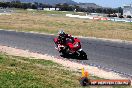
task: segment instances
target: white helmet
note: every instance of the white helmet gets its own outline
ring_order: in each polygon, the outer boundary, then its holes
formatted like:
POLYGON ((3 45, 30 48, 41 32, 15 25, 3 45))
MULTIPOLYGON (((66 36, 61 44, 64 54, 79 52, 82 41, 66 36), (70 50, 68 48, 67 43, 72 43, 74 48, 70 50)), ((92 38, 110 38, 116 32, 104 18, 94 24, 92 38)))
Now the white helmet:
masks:
POLYGON ((62 30, 59 30, 58 34, 61 35, 66 33, 62 30))

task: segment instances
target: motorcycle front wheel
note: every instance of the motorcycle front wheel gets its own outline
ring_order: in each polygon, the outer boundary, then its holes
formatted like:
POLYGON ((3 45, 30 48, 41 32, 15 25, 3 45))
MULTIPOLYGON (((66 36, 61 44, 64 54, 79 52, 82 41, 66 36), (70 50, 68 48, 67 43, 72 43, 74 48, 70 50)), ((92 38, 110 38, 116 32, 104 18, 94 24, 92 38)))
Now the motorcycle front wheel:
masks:
POLYGON ((84 59, 82 60, 87 59, 87 55, 83 50, 78 52, 81 54, 79 55, 80 59, 84 59))

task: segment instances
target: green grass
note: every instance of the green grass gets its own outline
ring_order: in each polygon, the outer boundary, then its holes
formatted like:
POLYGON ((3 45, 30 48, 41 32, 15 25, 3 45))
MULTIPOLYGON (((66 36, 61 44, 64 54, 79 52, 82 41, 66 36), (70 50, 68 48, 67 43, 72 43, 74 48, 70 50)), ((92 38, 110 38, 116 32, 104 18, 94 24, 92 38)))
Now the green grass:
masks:
POLYGON ((59 88, 63 86, 65 87, 63 88, 79 86, 77 79, 76 81, 76 76, 72 75, 73 74, 69 71, 64 70, 57 68, 59 69, 56 69, 52 66, 57 66, 59 65, 55 63, 50 61, 34 60, 26 60, 29 62, 24 62, 25 59, 29 59, 28 58, 18 57, 9 56, 2 54, 0 54, 0 88, 8 88, 10 85, 10 88, 43 88, 59 88), (35 64, 35 63, 42 64, 42 67, 37 67, 35 64), (23 60, 21 61, 17 60, 19 59, 23 60), (65 75, 68 74, 70 75, 65 75))
MULTIPOLYGON (((15 11, 18 13, 26 13, 24 12, 28 13, 32 13, 45 14, 50 14, 63 15, 70 14, 74 14, 74 12, 72 11, 52 11, 38 10, 33 10, 29 11, 21 9, 16 9, 15 11)), ((77 13, 76 12, 76 14, 77 14, 77 13)))
POLYGON ((53 62, 53 61, 48 60, 44 60, 36 59, 38 60, 34 59, 23 59, 23 60, 31 62, 35 64, 41 64, 45 66, 60 66, 60 65, 53 62))
MULTIPOLYGON (((1 53, 0 54, 0 88, 84 88, 80 86, 78 79, 80 78, 81 74, 80 72, 80 76, 78 76, 78 72, 75 72, 68 70, 64 67, 59 64, 53 62, 48 60, 38 60, 21 57, 15 56, 11 56, 1 53)), ((109 88, 125 88, 126 86, 125 87, 121 86, 116 87, 116 86, 112 87, 108 87, 109 88)), ((92 79, 100 79, 99 77, 91 76, 89 77, 92 79)), ((94 88, 104 88, 104 87, 97 87, 97 86, 94 88)), ((93 88, 93 86, 90 87, 93 88)), ((105 88, 108 88, 106 86, 105 88)), ((129 88, 131 87, 126 87, 129 88)))

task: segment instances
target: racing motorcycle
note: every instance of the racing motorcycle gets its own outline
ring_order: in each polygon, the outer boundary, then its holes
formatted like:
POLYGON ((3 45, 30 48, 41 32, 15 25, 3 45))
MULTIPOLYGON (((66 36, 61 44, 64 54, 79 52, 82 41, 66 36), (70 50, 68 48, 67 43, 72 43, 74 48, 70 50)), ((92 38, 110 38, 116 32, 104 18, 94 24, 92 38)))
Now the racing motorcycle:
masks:
POLYGON ((77 38, 71 37, 73 38, 66 38, 66 43, 62 45, 63 44, 59 44, 57 43, 58 39, 59 38, 54 38, 54 43, 55 43, 57 47, 54 48, 57 49, 59 52, 60 53, 65 56, 71 55, 75 55, 74 56, 79 58, 82 59, 87 59, 87 57, 86 53, 82 50, 80 40, 77 38))

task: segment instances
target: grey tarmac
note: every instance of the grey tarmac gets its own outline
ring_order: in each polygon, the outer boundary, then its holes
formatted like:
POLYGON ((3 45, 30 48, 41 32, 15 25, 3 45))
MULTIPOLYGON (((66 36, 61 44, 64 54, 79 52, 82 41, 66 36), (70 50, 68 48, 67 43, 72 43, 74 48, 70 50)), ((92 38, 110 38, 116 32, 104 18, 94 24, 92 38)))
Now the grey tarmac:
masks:
MULTIPOLYGON (((88 60, 79 60, 79 61, 79 63, 87 64, 97 66, 104 68, 109 68, 107 69, 111 70, 124 74, 128 75, 132 77, 132 45, 131 43, 119 42, 104 41, 96 39, 84 38, 79 38, 81 41, 83 50, 87 53, 88 57, 88 60)), ((55 35, 48 35, 32 33, 28 33, 11 31, 0 30, 0 45, 3 45, 17 48, 32 51, 30 52, 35 52, 43 54, 48 54, 52 56, 59 56, 59 54, 54 48, 55 44, 54 46, 53 37, 54 39, 55 35)), ((70 58, 70 60, 75 61, 75 62, 78 61, 77 59, 74 59, 70 58)))

